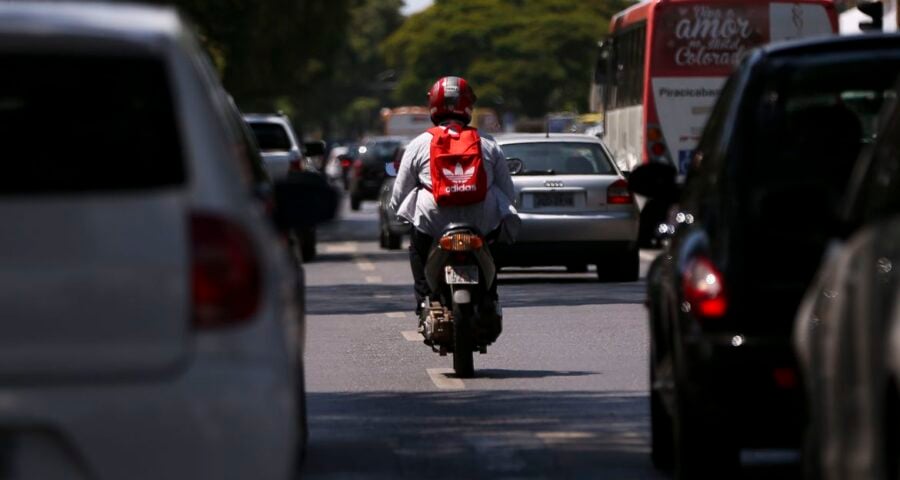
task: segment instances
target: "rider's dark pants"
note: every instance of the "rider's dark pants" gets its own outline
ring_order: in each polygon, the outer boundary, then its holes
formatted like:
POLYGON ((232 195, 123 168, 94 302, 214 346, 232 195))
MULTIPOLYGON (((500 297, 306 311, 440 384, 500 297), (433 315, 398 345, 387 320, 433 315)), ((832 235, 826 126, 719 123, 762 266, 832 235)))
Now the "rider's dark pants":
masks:
MULTIPOLYGON (((429 252, 435 241, 433 237, 414 228, 412 228, 411 239, 409 250, 411 267, 414 283, 414 290, 416 302, 416 313, 419 314, 424 300, 430 296, 431 292, 426 279, 425 270, 425 264, 427 260, 429 252)), ((493 299, 498 299, 496 274, 488 295, 493 299)))
POLYGON ((411 235, 411 240, 409 250, 410 262, 414 283, 414 290, 416 302, 416 310, 417 314, 420 312, 422 303, 430 295, 430 289, 427 282, 425 274, 425 264, 427 260, 428 254, 434 242, 433 237, 413 228, 411 235))

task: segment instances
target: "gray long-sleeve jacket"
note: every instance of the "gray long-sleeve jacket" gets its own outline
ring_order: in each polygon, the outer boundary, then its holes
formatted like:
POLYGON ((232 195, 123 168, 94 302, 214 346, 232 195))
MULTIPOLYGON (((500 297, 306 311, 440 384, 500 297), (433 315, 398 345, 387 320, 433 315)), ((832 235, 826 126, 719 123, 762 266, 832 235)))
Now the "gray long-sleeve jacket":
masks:
POLYGON ((438 237, 449 223, 473 223, 485 236, 503 223, 501 239, 510 242, 514 239, 520 225, 518 214, 513 205, 515 191, 503 152, 493 139, 481 136, 483 161, 487 176, 488 190, 485 200, 481 203, 462 206, 438 206, 430 190, 432 186, 430 168, 430 146, 433 134, 425 132, 414 139, 407 145, 392 192, 391 205, 399 217, 409 221, 418 230, 434 237, 438 237))

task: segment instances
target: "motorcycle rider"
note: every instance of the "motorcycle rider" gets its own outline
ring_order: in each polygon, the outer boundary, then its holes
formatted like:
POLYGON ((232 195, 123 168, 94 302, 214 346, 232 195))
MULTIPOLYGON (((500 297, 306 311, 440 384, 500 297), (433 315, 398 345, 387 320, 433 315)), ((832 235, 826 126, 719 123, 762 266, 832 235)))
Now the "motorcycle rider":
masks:
MULTIPOLYGON (((391 206, 399 217, 409 221, 413 227, 409 251, 416 303, 416 314, 422 324, 424 309, 431 294, 425 275, 425 265, 430 249, 447 225, 454 223, 472 224, 489 239, 508 242, 513 240, 520 224, 517 212, 513 205, 514 189, 503 151, 492 138, 480 136, 482 163, 487 179, 487 190, 483 201, 465 205, 438 205, 432 190, 431 156, 432 132, 426 131, 411 141, 407 146, 399 167, 391 198, 391 206)), ((476 96, 467 81, 461 77, 449 76, 438 80, 429 91, 428 98, 432 122, 446 131, 459 131, 470 123, 476 96)), ((496 302, 496 281, 489 293, 496 302)))

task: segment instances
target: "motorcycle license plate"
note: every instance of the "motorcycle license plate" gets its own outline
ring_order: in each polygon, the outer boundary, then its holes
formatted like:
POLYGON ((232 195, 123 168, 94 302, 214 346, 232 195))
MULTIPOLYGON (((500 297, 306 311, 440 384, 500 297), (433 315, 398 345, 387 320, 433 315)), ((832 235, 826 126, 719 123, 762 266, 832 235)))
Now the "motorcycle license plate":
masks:
POLYGON ((474 265, 466 265, 462 266, 445 266, 445 280, 448 285, 467 284, 478 284, 479 280, 479 274, 478 267, 474 265))

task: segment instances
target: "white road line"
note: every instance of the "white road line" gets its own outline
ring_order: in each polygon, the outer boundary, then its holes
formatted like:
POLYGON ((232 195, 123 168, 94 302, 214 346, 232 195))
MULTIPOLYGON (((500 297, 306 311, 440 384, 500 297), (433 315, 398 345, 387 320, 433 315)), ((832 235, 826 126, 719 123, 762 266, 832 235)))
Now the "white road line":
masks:
POLYGON ((656 259, 656 258, 661 252, 657 250, 641 250, 639 254, 641 259, 647 261, 652 261, 656 259))
POLYGON ((375 270, 375 264, 371 262, 365 257, 356 257, 356 267, 365 272, 370 272, 375 270))
POLYGON ((402 331, 401 333, 404 338, 408 341, 420 342, 424 340, 424 338, 418 331, 412 330, 414 331, 402 331))
POLYGON ((379 299, 388 299, 396 297, 394 295, 384 294, 376 294, 372 296, 374 297, 372 298, 379 299))
POLYGON ((327 244, 324 247, 325 254, 326 253, 338 254, 343 253, 355 253, 358 249, 358 243, 351 241, 349 242, 342 242, 327 244))
POLYGON ((465 389, 465 385, 461 379, 448 377, 448 375, 455 373, 452 369, 446 368, 431 368, 426 370, 434 385, 439 389, 456 390, 465 389))
POLYGON ((385 313, 385 315, 390 318, 406 318, 406 312, 389 312, 385 313))
POLYGON ((382 283, 383 280, 381 276, 366 276, 365 279, 367 283, 382 283))
POLYGON ((558 431, 556 432, 539 432, 535 434, 537 438, 545 442, 580 440, 593 438, 597 435, 588 432, 566 431, 558 431))

